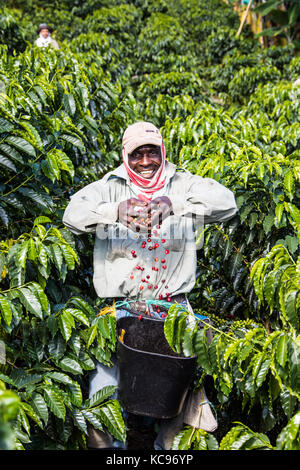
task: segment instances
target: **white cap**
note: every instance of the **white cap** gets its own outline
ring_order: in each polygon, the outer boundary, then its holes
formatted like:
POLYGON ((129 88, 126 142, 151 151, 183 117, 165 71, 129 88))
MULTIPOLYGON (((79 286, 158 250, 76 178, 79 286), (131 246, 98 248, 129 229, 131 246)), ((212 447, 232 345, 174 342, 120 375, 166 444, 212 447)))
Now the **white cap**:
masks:
POLYGON ((129 126, 125 131, 122 140, 122 144, 126 154, 127 155, 133 152, 137 148, 143 145, 150 144, 155 145, 161 147, 163 142, 161 134, 158 128, 155 127, 152 123, 141 121, 129 126))

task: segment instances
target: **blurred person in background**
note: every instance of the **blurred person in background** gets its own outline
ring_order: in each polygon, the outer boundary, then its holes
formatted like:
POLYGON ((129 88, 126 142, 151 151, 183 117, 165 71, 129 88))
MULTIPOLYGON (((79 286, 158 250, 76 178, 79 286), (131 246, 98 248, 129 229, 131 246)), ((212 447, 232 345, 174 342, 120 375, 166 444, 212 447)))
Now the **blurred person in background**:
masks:
POLYGON ((47 23, 43 23, 39 25, 38 30, 39 37, 36 39, 34 44, 39 47, 47 47, 51 46, 55 49, 59 49, 59 46, 56 40, 54 40, 51 36, 52 30, 47 23))

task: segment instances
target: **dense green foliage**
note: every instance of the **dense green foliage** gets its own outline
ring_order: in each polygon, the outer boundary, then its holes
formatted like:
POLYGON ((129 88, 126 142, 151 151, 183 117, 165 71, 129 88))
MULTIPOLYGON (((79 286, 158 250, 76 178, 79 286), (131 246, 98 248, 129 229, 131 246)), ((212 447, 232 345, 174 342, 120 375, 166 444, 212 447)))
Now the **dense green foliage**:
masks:
POLYGON ((112 303, 112 299, 97 299, 92 285, 92 257, 93 239, 90 235, 75 237, 62 225, 62 216, 71 194, 119 164, 121 138, 126 126, 140 119, 152 121, 162 129, 168 158, 179 166, 201 176, 214 178, 235 192, 240 215, 225 224, 205 227, 203 248, 198 255, 197 284, 189 297, 195 312, 209 315, 212 320, 213 342, 208 344, 204 329, 185 327, 187 312, 171 307, 165 325, 166 337, 173 348, 198 355, 199 371, 196 387, 204 384, 220 425, 214 435, 187 426, 174 438, 173 449, 299 449, 300 345, 299 341, 300 269, 299 245, 300 239, 299 183, 300 175, 300 87, 292 84, 300 73, 300 59, 293 45, 263 49, 245 26, 240 37, 235 37, 240 21, 231 6, 217 0, 206 2, 200 0, 70 1, 19 0, 5 3, 0 15, 0 167, 0 338, 5 347, 5 360, 0 360, 0 448, 35 449, 85 449, 88 422, 98 429, 107 429, 120 440, 126 440, 126 429, 118 401, 112 399, 114 388, 108 387, 87 399, 88 374, 95 368, 95 359, 108 365, 116 343, 115 320, 111 315, 99 316, 99 310, 112 303), (53 22, 60 50, 41 50, 33 45, 36 27, 42 21, 53 22))
POLYGON ((255 5, 254 11, 266 19, 269 27, 263 29, 263 30, 259 35, 279 38, 283 38, 286 42, 295 44, 298 48, 300 44, 299 37, 300 3, 296 0, 268 0, 259 5, 255 5))

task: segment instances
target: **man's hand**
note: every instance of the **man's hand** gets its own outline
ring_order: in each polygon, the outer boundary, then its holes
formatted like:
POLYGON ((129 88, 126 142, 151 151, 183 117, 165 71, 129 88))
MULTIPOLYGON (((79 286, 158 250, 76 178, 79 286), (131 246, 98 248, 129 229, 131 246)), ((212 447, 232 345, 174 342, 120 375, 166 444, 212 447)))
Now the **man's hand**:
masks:
POLYGON ((146 231, 148 230, 146 219, 147 219, 147 203, 135 198, 131 198, 120 203, 118 209, 118 221, 135 232, 146 231))
POLYGON ((173 214, 171 201, 167 196, 163 196, 154 199, 148 203, 140 201, 139 199, 133 198, 124 201, 119 204, 118 215, 118 220, 126 226, 130 228, 135 232, 151 232, 151 229, 156 225, 161 225, 164 220, 169 216, 173 214))
POLYGON ((148 225, 153 227, 158 224, 161 225, 164 220, 168 217, 173 214, 172 208, 172 204, 170 200, 167 196, 161 196, 163 197, 158 197, 154 199, 149 203, 147 208, 148 210, 148 214, 150 218, 148 225))

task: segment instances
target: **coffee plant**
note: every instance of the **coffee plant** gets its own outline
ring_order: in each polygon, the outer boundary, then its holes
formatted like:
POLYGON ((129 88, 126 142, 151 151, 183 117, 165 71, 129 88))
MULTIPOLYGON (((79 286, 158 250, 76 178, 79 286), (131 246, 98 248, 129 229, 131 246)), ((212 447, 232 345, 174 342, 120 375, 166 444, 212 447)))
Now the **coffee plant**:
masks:
POLYGON ((299 340, 300 272, 300 189, 300 87, 294 84, 300 73, 296 34, 293 28, 293 43, 263 49, 246 25, 238 38, 239 17, 229 2, 196 0, 70 1, 55 2, 14 0, 0 3, 0 87, 0 449, 86 449, 88 426, 107 431, 125 443, 128 429, 123 419, 119 402, 113 398, 116 387, 106 387, 88 398, 88 378, 97 361, 109 366, 116 347, 116 323, 114 315, 103 315, 103 309, 112 305, 114 299, 97 298, 93 286, 93 239, 91 235, 75 236, 62 223, 62 217, 71 195, 89 183, 97 180, 121 162, 121 138, 127 126, 138 120, 149 120, 161 128, 165 143, 167 158, 183 170, 219 181, 234 192, 239 210, 238 215, 226 223, 207 225, 202 234, 204 247, 198 252, 196 285, 188 296, 195 313, 209 316, 213 340, 207 341, 207 324, 187 322, 188 312, 179 305, 171 306, 164 324, 166 338, 173 349, 186 355, 197 354, 198 368, 194 388, 204 387, 220 424, 214 434, 186 425, 174 438, 172 449, 215 450, 299 450, 300 345, 299 340), (49 21, 60 46, 58 50, 40 49, 34 45, 36 27, 43 21, 49 21))

